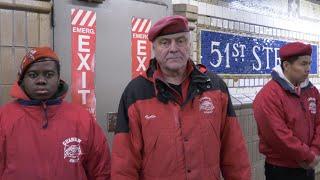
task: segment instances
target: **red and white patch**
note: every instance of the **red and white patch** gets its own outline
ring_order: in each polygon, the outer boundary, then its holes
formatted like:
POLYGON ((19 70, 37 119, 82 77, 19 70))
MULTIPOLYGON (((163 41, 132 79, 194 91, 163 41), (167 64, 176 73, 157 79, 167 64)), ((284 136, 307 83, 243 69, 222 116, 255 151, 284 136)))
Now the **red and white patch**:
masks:
POLYGON ((80 157, 82 154, 81 148, 80 144, 82 140, 76 137, 72 137, 65 139, 62 144, 64 145, 64 159, 69 159, 67 160, 71 163, 75 163, 79 162, 80 157))
POLYGON ((316 100, 314 97, 309 97, 308 100, 309 106, 309 110, 311 114, 316 114, 317 109, 316 100))
POLYGON ((215 108, 211 99, 212 98, 206 97, 202 97, 200 100, 199 107, 199 111, 201 111, 206 114, 210 114, 213 113, 214 108, 215 108))

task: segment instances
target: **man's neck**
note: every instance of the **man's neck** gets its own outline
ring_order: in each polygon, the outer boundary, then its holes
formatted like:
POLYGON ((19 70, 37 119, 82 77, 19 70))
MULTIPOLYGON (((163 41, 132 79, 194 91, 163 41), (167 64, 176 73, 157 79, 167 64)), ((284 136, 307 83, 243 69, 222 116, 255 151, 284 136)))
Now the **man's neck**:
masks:
POLYGON ((166 82, 171 84, 180 85, 185 79, 187 75, 186 68, 183 69, 178 71, 163 70, 162 71, 163 77, 166 82))

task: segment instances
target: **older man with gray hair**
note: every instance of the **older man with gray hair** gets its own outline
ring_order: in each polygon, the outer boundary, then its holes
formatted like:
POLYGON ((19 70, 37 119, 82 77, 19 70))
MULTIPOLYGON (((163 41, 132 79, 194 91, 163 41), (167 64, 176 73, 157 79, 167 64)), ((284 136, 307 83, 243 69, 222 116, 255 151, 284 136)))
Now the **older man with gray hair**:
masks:
POLYGON ((112 179, 121 180, 130 179, 135 180, 139 179, 150 180, 213 180, 220 179, 220 171, 226 180, 250 180, 250 165, 244 139, 234 112, 226 84, 216 75, 207 71, 205 67, 201 65, 195 66, 190 57, 191 45, 187 18, 180 16, 167 16, 156 22, 150 30, 148 37, 153 43, 153 49, 155 58, 150 60, 150 65, 146 72, 131 81, 126 88, 121 98, 118 114, 116 133, 113 146, 111 175, 112 179))

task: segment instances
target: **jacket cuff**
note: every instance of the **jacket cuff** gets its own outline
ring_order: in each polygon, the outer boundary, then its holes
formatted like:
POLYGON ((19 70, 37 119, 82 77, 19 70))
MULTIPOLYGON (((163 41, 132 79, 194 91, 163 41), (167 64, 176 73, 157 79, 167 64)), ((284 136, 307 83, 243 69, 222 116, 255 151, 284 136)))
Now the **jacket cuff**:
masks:
POLYGON ((305 161, 308 165, 312 163, 315 159, 316 157, 316 153, 312 150, 310 150, 310 154, 309 152, 305 160, 305 161))
POLYGON ((315 155, 319 156, 320 152, 318 148, 313 146, 310 147, 310 148, 312 152, 314 152, 315 155))

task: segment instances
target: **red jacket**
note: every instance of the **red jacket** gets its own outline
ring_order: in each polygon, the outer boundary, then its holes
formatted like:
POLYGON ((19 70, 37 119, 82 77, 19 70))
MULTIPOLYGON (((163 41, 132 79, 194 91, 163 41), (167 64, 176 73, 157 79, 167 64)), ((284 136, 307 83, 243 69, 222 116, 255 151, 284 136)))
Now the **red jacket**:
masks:
POLYGON ((215 180, 220 179, 220 169, 225 180, 250 180, 250 165, 244 139, 229 97, 228 90, 224 82, 217 76, 209 72, 203 73, 205 68, 201 68, 202 72, 189 62, 188 66, 189 78, 182 83, 182 96, 176 91, 167 85, 162 79, 161 72, 157 69, 156 61, 152 60, 149 68, 144 76, 140 76, 130 82, 123 94, 119 105, 116 135, 114 139, 112 155, 112 179, 119 180, 208 180, 215 180))
POLYGON ((295 91, 293 87, 284 76, 280 66, 272 71, 272 80, 265 85, 255 98, 253 106, 254 112, 254 116, 257 122, 260 139, 260 152, 266 155, 266 161, 271 164, 280 166, 297 168, 301 162, 311 163, 315 159, 315 154, 320 155, 320 134, 319 91, 307 80, 301 84, 301 91, 295 91))
POLYGON ((99 126, 89 113, 85 109, 78 105, 65 102, 62 99, 66 92, 66 85, 62 82, 59 98, 50 100, 43 104, 36 100, 31 100, 27 97, 22 89, 16 84, 13 87, 11 93, 16 100, 7 104, 0 109, 0 180, 19 180, 23 179, 32 180, 42 180, 46 179, 55 180, 106 180, 110 179, 110 158, 108 145, 103 132, 99 126))

